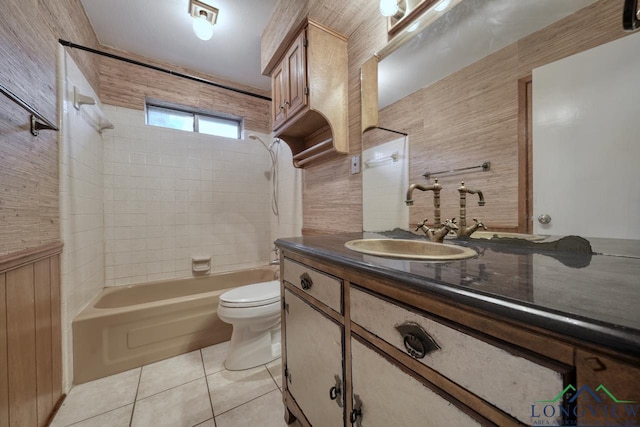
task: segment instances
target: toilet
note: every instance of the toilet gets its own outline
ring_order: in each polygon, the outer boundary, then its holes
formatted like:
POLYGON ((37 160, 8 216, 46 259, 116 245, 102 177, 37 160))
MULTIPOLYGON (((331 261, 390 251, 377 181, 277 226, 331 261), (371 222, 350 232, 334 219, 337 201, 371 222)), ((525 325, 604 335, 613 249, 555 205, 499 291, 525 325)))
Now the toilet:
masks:
POLYGON ((281 356, 281 332, 280 328, 281 318, 280 310, 281 306, 280 285, 278 279, 239 287, 224 293, 219 298, 217 313, 221 320, 232 325, 233 330, 228 352, 224 364, 227 370, 243 370, 265 364, 281 356))

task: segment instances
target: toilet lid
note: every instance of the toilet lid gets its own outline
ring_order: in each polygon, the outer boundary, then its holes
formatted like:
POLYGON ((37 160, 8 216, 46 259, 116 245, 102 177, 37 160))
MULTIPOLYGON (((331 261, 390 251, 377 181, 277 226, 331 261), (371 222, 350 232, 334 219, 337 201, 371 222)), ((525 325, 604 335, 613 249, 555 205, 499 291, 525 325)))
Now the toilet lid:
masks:
POLYGON ((252 307, 270 304, 280 300, 280 282, 277 280, 267 282, 263 282, 239 287, 226 292, 220 296, 220 303, 225 306, 230 307, 252 307))

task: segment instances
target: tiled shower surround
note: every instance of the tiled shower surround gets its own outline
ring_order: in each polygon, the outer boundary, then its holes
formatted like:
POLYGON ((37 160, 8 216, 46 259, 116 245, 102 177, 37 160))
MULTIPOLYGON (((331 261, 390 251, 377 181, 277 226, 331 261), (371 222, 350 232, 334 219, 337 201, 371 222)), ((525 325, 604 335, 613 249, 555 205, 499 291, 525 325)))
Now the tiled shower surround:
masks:
MULTIPOLYGON (((264 147, 256 141, 224 138, 146 125, 143 111, 105 105, 104 109, 115 128, 103 132, 105 256, 105 277, 107 286, 191 276, 191 256, 212 256, 212 271, 223 271, 260 265, 269 259, 272 242, 269 171, 270 159, 264 147)), ((270 142, 269 136, 258 134, 265 142, 270 142)))

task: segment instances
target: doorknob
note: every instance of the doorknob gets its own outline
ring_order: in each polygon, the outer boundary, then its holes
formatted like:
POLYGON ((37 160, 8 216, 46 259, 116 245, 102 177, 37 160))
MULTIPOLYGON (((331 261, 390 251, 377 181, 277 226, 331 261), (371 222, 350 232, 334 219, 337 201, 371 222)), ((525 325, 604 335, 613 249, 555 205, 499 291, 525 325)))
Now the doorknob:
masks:
POLYGON ((538 216, 538 221, 542 224, 549 224, 551 221, 551 216, 547 214, 542 214, 538 216))

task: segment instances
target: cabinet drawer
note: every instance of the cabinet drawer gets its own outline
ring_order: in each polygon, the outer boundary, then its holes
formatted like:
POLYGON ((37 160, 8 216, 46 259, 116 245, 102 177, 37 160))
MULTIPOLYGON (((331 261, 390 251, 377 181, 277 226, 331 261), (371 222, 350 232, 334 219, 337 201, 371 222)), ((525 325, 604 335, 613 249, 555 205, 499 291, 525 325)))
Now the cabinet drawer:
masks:
POLYGON ((318 271, 297 262, 285 258, 284 265, 283 279, 331 308, 337 312, 342 314, 342 280, 318 271))
MULTIPOLYGON (((563 372, 569 370, 559 365, 554 368, 542 365, 424 316, 352 287, 351 292, 351 318, 353 322, 413 357, 421 363, 427 366, 522 422, 528 425, 533 423, 531 408, 536 401, 555 398, 569 381, 563 378, 563 372), (419 354, 422 348, 427 348, 426 355, 419 354), (427 334, 418 340, 413 337, 427 334), (434 343, 427 343, 430 338, 434 343)), ((560 416, 557 422, 561 425, 560 416)))

